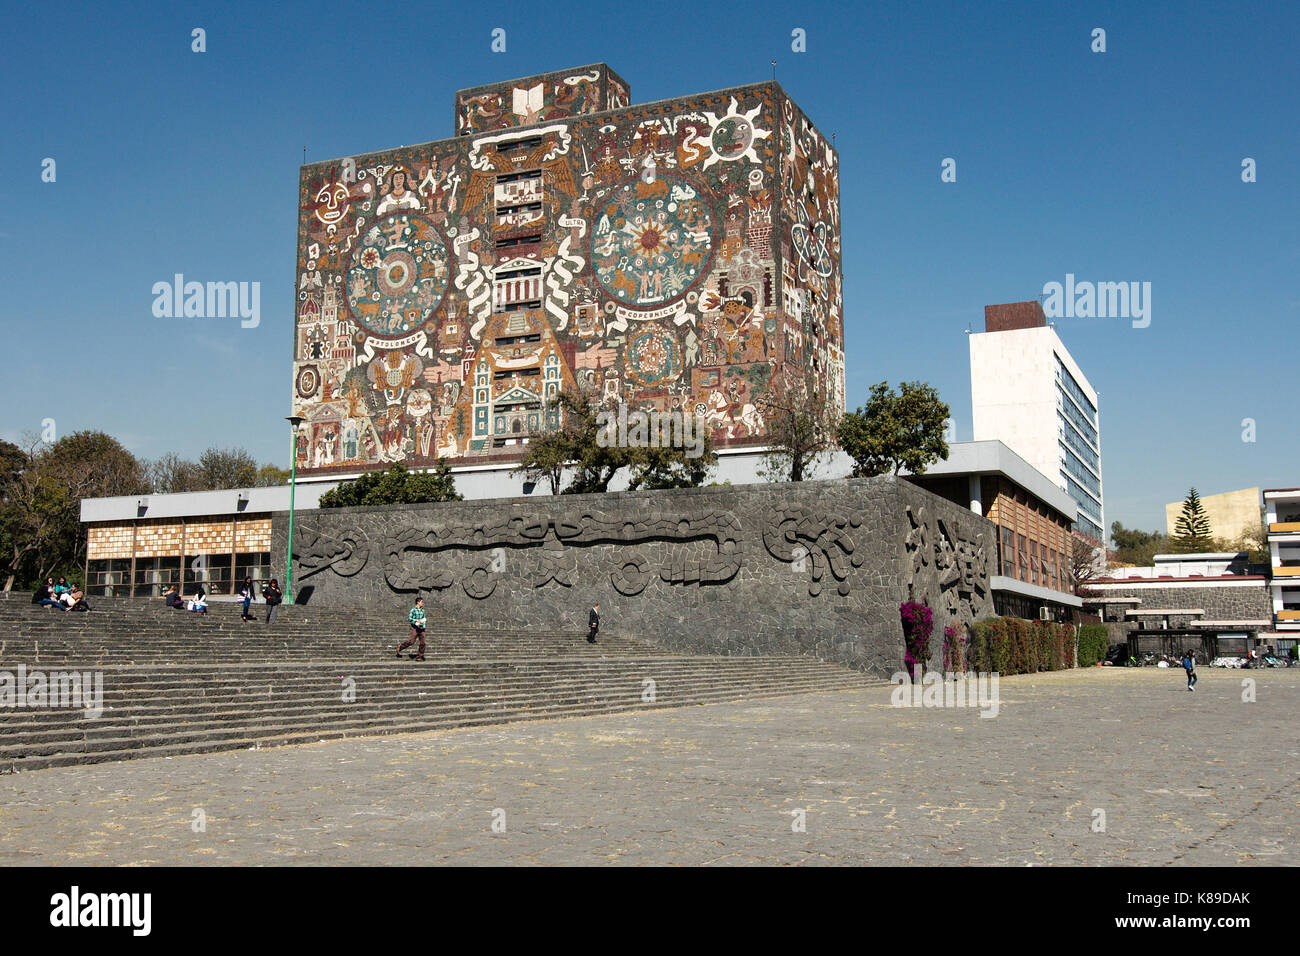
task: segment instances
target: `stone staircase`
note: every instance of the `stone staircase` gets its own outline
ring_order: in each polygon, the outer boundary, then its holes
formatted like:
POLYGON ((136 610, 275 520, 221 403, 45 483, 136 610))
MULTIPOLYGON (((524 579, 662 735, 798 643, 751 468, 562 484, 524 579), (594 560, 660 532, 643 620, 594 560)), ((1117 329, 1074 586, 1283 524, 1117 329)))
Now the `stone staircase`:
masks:
POLYGON ((0 773, 64 765, 279 745, 331 739, 761 698, 814 691, 858 688, 877 683, 850 669, 800 657, 724 657, 675 655, 626 637, 602 633, 598 645, 587 644, 584 633, 537 629, 439 628, 431 607, 427 661, 396 660, 393 648, 408 632, 400 614, 306 606, 282 607, 272 625, 263 624, 264 605, 255 623, 240 622, 238 604, 214 603, 206 615, 170 610, 157 601, 96 598, 89 614, 38 608, 19 595, 0 601, 0 671, 16 677, 18 668, 102 673, 103 714, 90 719, 83 710, 0 706, 0 773))

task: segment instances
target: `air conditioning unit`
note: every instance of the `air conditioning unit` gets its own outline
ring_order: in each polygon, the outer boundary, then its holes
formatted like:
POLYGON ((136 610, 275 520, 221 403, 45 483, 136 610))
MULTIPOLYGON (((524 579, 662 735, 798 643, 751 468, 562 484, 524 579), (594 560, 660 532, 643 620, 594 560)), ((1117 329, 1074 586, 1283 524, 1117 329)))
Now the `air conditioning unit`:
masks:
POLYGON ((1039 610, 1039 621, 1050 621, 1052 618, 1050 608, 1046 606, 1041 606, 1039 610))

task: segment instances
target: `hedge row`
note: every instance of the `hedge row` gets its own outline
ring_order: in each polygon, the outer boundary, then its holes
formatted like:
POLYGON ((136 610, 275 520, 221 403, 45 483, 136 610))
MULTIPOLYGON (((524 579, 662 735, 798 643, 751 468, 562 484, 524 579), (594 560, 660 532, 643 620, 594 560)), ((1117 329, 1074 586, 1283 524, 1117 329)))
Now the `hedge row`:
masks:
POLYGON ((1051 622, 1039 622, 1011 617, 996 617, 976 622, 972 627, 972 653, 976 671, 993 672, 1005 675, 1064 669, 1074 666, 1076 638, 1074 625, 1051 622))
POLYGON ((1104 624, 1086 624, 1079 627, 1078 646, 1079 663, 1081 667, 1092 666, 1105 659, 1109 643, 1109 637, 1107 629, 1104 624))

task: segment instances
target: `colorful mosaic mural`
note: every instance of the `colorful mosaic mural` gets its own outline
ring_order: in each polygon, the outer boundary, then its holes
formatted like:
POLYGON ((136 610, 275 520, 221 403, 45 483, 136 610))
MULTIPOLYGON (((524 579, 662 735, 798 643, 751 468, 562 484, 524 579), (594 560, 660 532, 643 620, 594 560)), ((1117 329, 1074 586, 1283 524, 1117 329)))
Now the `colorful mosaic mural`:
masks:
POLYGON ((763 443, 762 394, 782 368, 810 368, 839 408, 844 407, 838 160, 834 149, 776 84, 762 84, 635 107, 623 81, 602 64, 460 92, 456 99, 457 138, 305 166, 301 170, 293 408, 306 419, 297 466, 305 472, 355 471, 401 461, 417 467, 438 458, 456 463, 517 458, 526 439, 549 425, 548 400, 561 389, 582 386, 637 408, 688 411, 706 419, 716 445, 763 443))

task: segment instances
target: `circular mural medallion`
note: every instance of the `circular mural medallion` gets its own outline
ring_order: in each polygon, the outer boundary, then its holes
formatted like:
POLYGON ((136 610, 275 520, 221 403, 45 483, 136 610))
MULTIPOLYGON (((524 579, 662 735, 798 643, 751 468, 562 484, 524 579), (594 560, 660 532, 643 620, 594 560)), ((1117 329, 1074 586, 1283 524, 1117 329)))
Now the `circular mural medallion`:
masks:
POLYGON ((646 309, 668 304, 685 294, 705 274, 713 249, 713 218, 709 203, 699 189, 683 178, 660 174, 652 184, 636 178, 615 189, 596 209, 591 248, 594 275, 602 287, 618 304, 635 309, 646 309))
POLYGON ((625 351, 625 371, 629 377, 643 386, 652 387, 666 384, 677 379, 683 369, 680 348, 674 337, 668 332, 658 329, 652 329, 641 333, 632 338, 625 351))
POLYGON ((369 227, 352 253, 347 271, 347 300, 352 318, 361 327, 380 338, 396 338, 417 331, 440 305, 448 290, 450 271, 448 243, 436 226, 422 216, 407 212, 398 212, 378 219, 369 227))
POLYGON ((300 368, 297 375, 296 388, 299 397, 305 400, 314 397, 320 385, 320 376, 317 368, 313 365, 305 365, 300 368))

